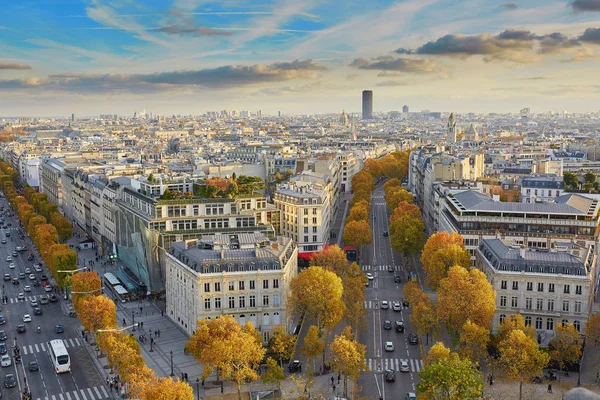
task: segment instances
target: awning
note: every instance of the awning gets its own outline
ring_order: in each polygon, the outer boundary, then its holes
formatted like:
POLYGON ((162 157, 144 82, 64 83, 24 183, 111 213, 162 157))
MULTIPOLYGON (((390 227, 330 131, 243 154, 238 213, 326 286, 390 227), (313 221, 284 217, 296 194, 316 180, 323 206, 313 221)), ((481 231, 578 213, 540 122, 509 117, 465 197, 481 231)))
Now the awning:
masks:
POLYGON ((311 259, 314 253, 315 252, 299 252, 298 254, 298 258, 308 261, 311 259))
POLYGON ((356 250, 358 249, 354 246, 352 246, 348 245, 350 246, 345 246, 343 250, 345 251, 343 252, 347 252, 349 250, 356 250))

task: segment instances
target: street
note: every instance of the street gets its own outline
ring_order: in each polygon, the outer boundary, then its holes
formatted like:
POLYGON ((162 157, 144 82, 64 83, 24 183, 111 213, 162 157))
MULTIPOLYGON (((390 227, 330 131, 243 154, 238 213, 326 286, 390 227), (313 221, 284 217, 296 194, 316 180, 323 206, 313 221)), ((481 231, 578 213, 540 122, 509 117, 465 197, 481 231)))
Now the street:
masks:
MULTIPOLYGON (((0 239, 6 239, 6 244, 0 244, 0 259, 3 263, 2 275, 9 273, 11 279, 3 281, 2 295, 7 297, 6 304, 2 304, 1 313, 6 322, 0 326, 6 333, 7 338, 4 342, 11 360, 11 366, 1 367, 2 390, 2 399, 16 400, 21 398, 22 391, 28 387, 33 399, 54 400, 91 400, 111 398, 102 376, 98 373, 81 333, 81 326, 78 319, 69 317, 65 302, 60 295, 57 302, 40 303, 40 295, 47 294, 42 286, 35 286, 26 271, 27 267, 39 283, 42 273, 51 280, 50 273, 46 267, 42 267, 42 272, 36 272, 32 265, 40 259, 24 229, 20 228, 17 216, 9 217, 4 215, 5 225, 12 224, 0 230, 0 239), (71 373, 55 374, 54 365, 49 356, 47 343, 53 339, 62 339, 70 357, 71 373), (13 374, 16 378, 16 387, 6 389, 4 382, 6 374, 13 374), (34 308, 30 302, 36 298, 43 315, 34 315, 34 308), (15 345, 19 348, 22 359, 21 363, 15 363, 14 351, 15 345), (39 364, 39 371, 30 371, 29 364, 33 360, 39 364), (17 246, 27 247, 26 251, 19 252, 17 256, 12 256, 17 246), (20 323, 26 326, 26 332, 17 334, 17 327, 20 323), (63 325, 64 333, 56 333, 57 324, 63 325), (32 252, 36 254, 34 261, 27 261, 28 255, 32 252), (25 314, 31 315, 31 322, 22 322, 25 314), (18 299, 19 293, 24 293, 24 299, 18 299), (12 283, 12 278, 17 278, 18 285, 12 283), (19 230, 24 233, 23 240, 19 236, 19 230), (37 326, 41 326, 41 332, 37 332, 37 326), (20 272, 24 274, 24 279, 19 277, 20 272), (14 263, 14 268, 9 268, 10 263, 14 263), (25 291, 26 286, 30 287, 31 291, 25 291), (9 254, 13 260, 7 261, 9 254)), ((5 211, 14 212, 3 197, 0 202, 5 211)))
POLYGON ((372 244, 363 248, 360 258, 361 269, 366 273, 373 274, 365 293, 367 314, 367 325, 360 330, 359 341, 367 346, 367 363, 369 370, 362 373, 358 383, 362 390, 361 395, 374 399, 404 399, 408 392, 416 392, 416 385, 419 380, 417 373, 423 368, 423 362, 418 345, 408 343, 408 334, 417 332, 410 322, 410 307, 406 308, 402 307, 403 287, 409 273, 401 263, 401 257, 392 251, 389 236, 384 236, 384 232, 388 232, 389 215, 381 182, 375 187, 371 199, 371 219, 373 235, 372 244), (385 382, 384 372, 388 369, 395 371, 396 382, 385 382), (395 321, 402 321, 405 327, 404 333, 396 332, 395 321), (410 372, 400 372, 402 361, 406 361, 410 372), (402 309, 397 311, 392 310, 393 302, 399 302, 402 309), (386 342, 393 342, 393 351, 385 351, 386 342), (391 329, 384 329, 384 322, 389 320, 391 329), (388 309, 382 309, 383 301, 388 301, 388 309), (402 278, 400 283, 395 282, 394 276, 402 278))

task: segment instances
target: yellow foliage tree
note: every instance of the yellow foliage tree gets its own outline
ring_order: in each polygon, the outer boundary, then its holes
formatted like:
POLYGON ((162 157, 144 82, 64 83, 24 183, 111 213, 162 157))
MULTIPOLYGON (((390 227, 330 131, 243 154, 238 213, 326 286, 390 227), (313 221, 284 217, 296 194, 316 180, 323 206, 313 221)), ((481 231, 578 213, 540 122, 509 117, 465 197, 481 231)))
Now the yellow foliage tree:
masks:
POLYGON ((423 268, 427 275, 427 284, 434 289, 437 289, 441 280, 446 277, 447 274, 450 267, 457 265, 467 268, 471 265, 471 255, 465 248, 455 244, 451 244, 446 247, 440 249, 432 254, 423 264, 423 268))
POLYGON ((96 272, 92 271, 93 272, 80 272, 73 275, 71 279, 72 287, 72 296, 74 308, 79 314, 81 311, 80 302, 87 297, 92 296, 100 295, 101 293, 102 284, 100 278, 96 272))
POLYGON ((588 320, 586 324, 585 331, 586 338, 588 343, 595 346, 600 344, 600 314, 593 314, 588 320))
POLYGON ((343 299, 346 309, 346 318, 354 330, 358 330, 360 324, 363 322, 366 315, 365 302, 365 286, 367 282, 367 278, 356 263, 352 263, 348 269, 348 273, 342 277, 343 291, 343 299))
POLYGON ((350 209, 348 217, 346 219, 347 222, 352 221, 368 221, 369 215, 369 208, 364 206, 365 202, 363 201, 357 203, 350 209))
POLYGON ((582 354, 579 333, 572 323, 560 324, 555 328, 555 337, 549 342, 550 358, 558 364, 561 371, 568 365, 577 362, 582 354))
POLYGON ((455 232, 449 233, 445 231, 437 232, 430 236, 425 245, 421 257, 421 262, 424 264, 432 257, 434 253, 443 248, 445 248, 452 244, 456 244, 463 248, 464 248, 464 238, 459 234, 455 232))
POLYGON ((390 217, 390 223, 404 216, 409 216, 415 219, 420 218, 421 214, 420 208, 416 205, 411 203, 404 202, 400 202, 397 206, 393 211, 392 215, 390 217))
POLYGON ((443 342, 436 342, 430 349, 428 353, 425 361, 428 365, 439 361, 447 360, 450 356, 450 350, 445 346, 443 342))
POLYGON ((313 371, 316 371, 315 362, 317 357, 324 352, 325 346, 323 341, 320 336, 318 327, 314 325, 311 325, 308 330, 303 342, 301 349, 301 354, 308 359, 309 363, 312 361, 312 365, 313 371))
POLYGON ((347 378, 350 378, 353 383, 356 384, 361 372, 368 369, 365 358, 366 352, 366 346, 353 339, 351 333, 351 329, 347 333, 340 335, 336 335, 329 347, 329 359, 333 370, 344 375, 344 392, 347 393, 347 378))
POLYGON ((137 380, 136 384, 132 384, 130 388, 130 392, 133 398, 141 400, 194 400, 194 396, 192 388, 188 383, 178 380, 174 380, 169 377, 157 377, 155 376, 150 379, 143 381, 137 380))
POLYGON ((490 341, 490 330, 473 323, 469 320, 465 324, 461 330, 459 339, 460 343, 459 353, 461 357, 470 359, 473 364, 480 365, 487 356, 487 347, 490 341))
POLYGON ((348 267, 348 261, 345 253, 339 246, 335 245, 331 246, 327 246, 322 250, 313 254, 310 260, 310 266, 318 266, 341 275, 345 273, 348 267))
POLYGON ((285 326, 281 325, 277 325, 272 328, 271 337, 269 341, 269 351, 274 354, 278 356, 281 365, 283 359, 290 359, 293 355, 296 343, 296 336, 287 332, 285 326))
POLYGON ((101 296, 90 296, 81 301, 78 313, 80 319, 85 329, 94 332, 101 329, 111 329, 116 328, 117 324, 116 317, 116 307, 114 301, 103 295, 101 296))
POLYGON ((343 233, 343 239, 345 243, 349 245, 362 246, 369 245, 372 241, 372 231, 368 221, 362 220, 357 221, 350 221, 346 223, 343 233))

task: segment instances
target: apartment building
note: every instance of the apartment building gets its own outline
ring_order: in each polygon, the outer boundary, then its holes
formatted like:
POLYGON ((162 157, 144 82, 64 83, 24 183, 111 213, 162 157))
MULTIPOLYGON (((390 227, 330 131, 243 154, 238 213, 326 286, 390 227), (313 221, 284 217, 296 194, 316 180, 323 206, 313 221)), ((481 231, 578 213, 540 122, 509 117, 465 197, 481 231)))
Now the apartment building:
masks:
POLYGON ((558 176, 553 174, 537 174, 521 178, 521 202, 525 203, 540 202, 548 202, 563 194, 565 189, 565 184, 562 176, 558 176))
POLYGON ((482 239, 476 251, 476 267, 484 272, 497 294, 495 316, 493 322, 493 329, 497 329, 504 319, 509 318, 514 314, 519 313, 524 317, 525 324, 534 327, 541 342, 546 345, 552 338, 558 324, 573 323, 576 329, 582 333, 593 306, 597 257, 593 246, 585 247, 571 246, 560 249, 539 249, 516 246, 498 239, 482 239))
POLYGON ((280 236, 269 238, 261 233, 232 233, 225 234, 203 235, 198 239, 173 242, 165 256, 166 284, 166 315, 190 335, 195 331, 198 320, 216 318, 222 315, 233 315, 242 325, 250 320, 260 332, 265 343, 270 339, 273 327, 280 324, 291 330, 290 321, 287 315, 286 306, 290 283, 297 273, 297 247, 290 238, 280 236))
POLYGON ((362 159, 355 154, 357 153, 346 151, 338 154, 338 158, 340 162, 342 174, 341 175, 341 193, 352 192, 352 178, 355 174, 359 172, 362 167, 362 159))

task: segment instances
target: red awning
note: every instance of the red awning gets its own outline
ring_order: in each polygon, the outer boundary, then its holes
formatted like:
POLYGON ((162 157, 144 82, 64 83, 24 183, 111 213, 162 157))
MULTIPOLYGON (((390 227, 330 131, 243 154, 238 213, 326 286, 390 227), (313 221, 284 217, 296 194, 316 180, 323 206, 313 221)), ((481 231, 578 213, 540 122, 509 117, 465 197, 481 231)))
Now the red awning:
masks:
POLYGON ((349 250, 354 249, 352 250, 356 250, 358 249, 354 246, 348 245, 350 246, 345 246, 343 250, 345 251, 343 252, 347 252, 349 250))
POLYGON ((309 261, 312 257, 314 253, 315 252, 299 252, 298 254, 298 258, 303 259, 309 261))

